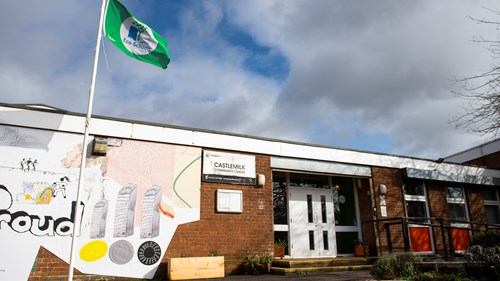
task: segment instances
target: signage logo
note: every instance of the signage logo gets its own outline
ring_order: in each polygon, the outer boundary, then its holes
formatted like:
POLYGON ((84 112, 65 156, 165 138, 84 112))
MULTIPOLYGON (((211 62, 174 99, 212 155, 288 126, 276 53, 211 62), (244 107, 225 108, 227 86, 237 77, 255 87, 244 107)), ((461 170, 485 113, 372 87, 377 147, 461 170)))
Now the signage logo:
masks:
POLYGON ((132 16, 124 20, 120 28, 120 36, 125 47, 132 53, 138 55, 146 55, 154 51, 158 43, 153 34, 151 29, 147 26, 134 19, 132 16))

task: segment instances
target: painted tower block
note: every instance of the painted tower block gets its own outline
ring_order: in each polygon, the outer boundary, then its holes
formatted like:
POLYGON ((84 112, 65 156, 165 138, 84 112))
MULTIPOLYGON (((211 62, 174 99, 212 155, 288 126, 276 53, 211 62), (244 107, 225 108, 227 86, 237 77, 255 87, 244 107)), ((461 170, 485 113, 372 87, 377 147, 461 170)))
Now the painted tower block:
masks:
POLYGON ((90 233, 90 238, 93 239, 103 238, 105 235, 107 215, 108 211, 109 201, 104 199, 102 199, 95 204, 92 216, 91 226, 90 233))
POLYGON ((146 192, 143 199, 141 215, 141 219, 140 238, 151 238, 155 237, 159 235, 159 230, 160 216, 159 205, 162 199, 162 190, 160 186, 153 185, 146 192))
POLYGON ((116 205, 114 226, 113 237, 127 237, 133 235, 134 229, 134 225, 135 209, 137 198, 137 186, 133 184, 128 184, 121 189, 118 193, 116 205))

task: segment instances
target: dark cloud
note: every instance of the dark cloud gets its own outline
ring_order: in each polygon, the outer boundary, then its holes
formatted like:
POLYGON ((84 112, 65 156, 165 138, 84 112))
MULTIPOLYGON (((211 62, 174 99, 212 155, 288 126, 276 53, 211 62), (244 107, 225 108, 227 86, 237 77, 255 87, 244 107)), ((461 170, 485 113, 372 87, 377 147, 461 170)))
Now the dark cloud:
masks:
MULTIPOLYGON (((469 145, 472 139, 480 140, 456 130, 448 121, 456 107, 455 97, 450 93, 453 86, 449 79, 466 74, 464 70, 477 69, 488 63, 489 55, 469 42, 476 30, 473 23, 465 18, 473 12, 477 16, 487 13, 479 4, 468 1, 416 1, 412 2, 390 1, 292 1, 261 1, 243 6, 232 5, 235 12, 235 22, 246 27, 261 43, 271 45, 285 53, 290 61, 291 71, 288 82, 276 103, 277 115, 283 131, 307 132, 321 124, 325 131, 336 132, 353 138, 360 137, 358 131, 364 132, 364 137, 387 133, 393 140, 394 146, 391 151, 419 156, 445 154, 469 145)), ((332 137, 328 144, 339 144, 338 138, 332 137)), ((481 1, 482 6, 493 5, 491 1, 481 1)), ((315 142, 315 134, 309 134, 309 140, 315 142)))

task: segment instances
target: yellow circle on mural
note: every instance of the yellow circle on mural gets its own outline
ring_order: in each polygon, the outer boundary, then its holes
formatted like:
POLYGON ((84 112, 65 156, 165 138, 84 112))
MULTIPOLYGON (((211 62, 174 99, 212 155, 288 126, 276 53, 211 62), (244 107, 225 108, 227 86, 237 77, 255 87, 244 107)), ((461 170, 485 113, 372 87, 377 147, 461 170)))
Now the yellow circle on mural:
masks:
POLYGON ((100 259, 106 255, 108 248, 107 243, 101 240, 96 240, 88 243, 81 248, 80 251, 79 255, 82 260, 87 262, 91 262, 96 261, 100 259))

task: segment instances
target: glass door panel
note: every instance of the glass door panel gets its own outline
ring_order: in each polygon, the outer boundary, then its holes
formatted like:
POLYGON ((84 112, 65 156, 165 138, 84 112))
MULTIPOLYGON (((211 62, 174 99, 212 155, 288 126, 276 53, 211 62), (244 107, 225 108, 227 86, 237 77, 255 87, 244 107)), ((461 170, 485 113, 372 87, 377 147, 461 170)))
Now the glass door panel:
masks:
POLYGON ((357 218, 355 190, 354 179, 349 177, 333 177, 332 179, 335 216, 335 225, 337 248, 337 253, 340 255, 352 255, 354 251, 355 240, 359 240, 359 228, 357 218))

